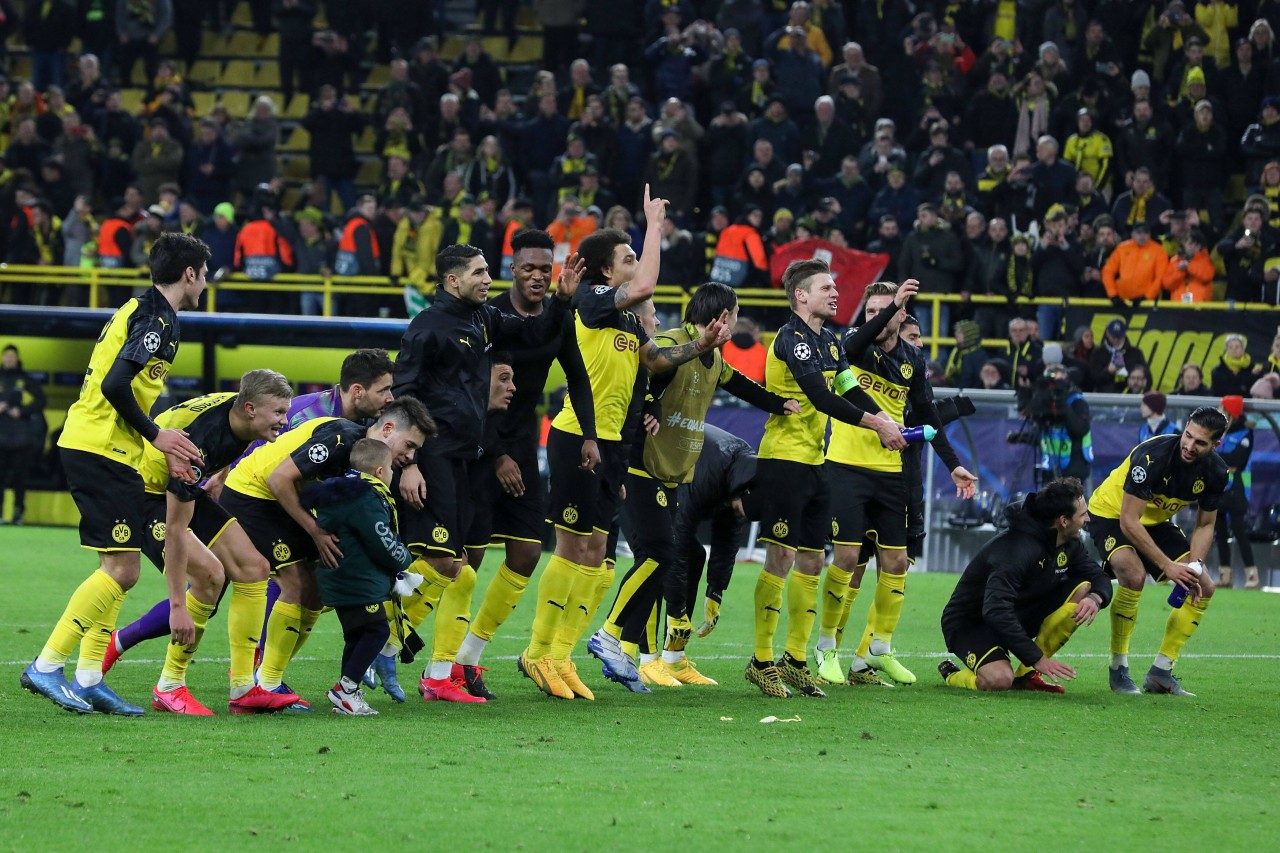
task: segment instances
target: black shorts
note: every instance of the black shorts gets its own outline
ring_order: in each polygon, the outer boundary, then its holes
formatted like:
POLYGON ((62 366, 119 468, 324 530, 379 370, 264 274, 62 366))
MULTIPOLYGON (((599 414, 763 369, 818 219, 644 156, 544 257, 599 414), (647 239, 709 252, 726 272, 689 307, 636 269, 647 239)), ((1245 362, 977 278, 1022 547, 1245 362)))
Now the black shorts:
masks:
POLYGON ((518 449, 512 456, 519 466, 525 492, 519 497, 510 496, 498 486, 496 499, 492 505, 491 539, 515 540, 542 543, 547 515, 547 490, 539 469, 536 444, 518 449))
POLYGON ((344 639, 352 640, 361 635, 366 626, 371 626, 379 627, 389 635, 387 615, 383 602, 377 602, 366 605, 360 606, 342 606, 334 608, 344 633, 344 639))
POLYGON ((98 454, 61 447, 61 459, 71 495, 80 514, 79 530, 82 547, 103 552, 141 551, 145 532, 143 501, 145 491, 142 477, 133 469, 98 454))
POLYGON ((591 473, 580 468, 582 436, 551 428, 547 448, 550 477, 550 493, 546 520, 559 529, 585 536, 597 532, 607 535, 614 523, 621 500, 620 493, 625 466, 621 444, 617 441, 597 440, 601 461, 591 473))
POLYGON ((274 573, 287 566, 316 560, 318 556, 312 537, 292 519, 276 501, 249 496, 230 488, 224 488, 219 501, 223 509, 236 519, 260 554, 266 558, 274 573))
MULTIPOLYGON (((211 549, 227 527, 237 520, 222 506, 202 491, 195 501, 194 512, 188 527, 199 541, 211 549)), ((146 493, 144 500, 144 508, 148 535, 143 537, 142 552, 155 567, 163 572, 165 548, 167 499, 165 494, 146 493)))
MULTIPOLYGON (((962 622, 955 624, 943 621, 942 630, 947 649, 964 663, 966 667, 976 672, 979 667, 996 660, 1009 660, 1009 654, 997 632, 985 622, 962 622)), ((1023 629, 1031 638, 1037 636, 1044 621, 1071 598, 1079 586, 1084 586, 1064 579, 1046 594, 1022 607, 1017 612, 1017 618, 1023 629)))
POLYGON ((402 541, 415 555, 424 553, 435 556, 447 555, 457 559, 465 558, 465 539, 470 525, 473 506, 467 460, 419 453, 418 468, 425 482, 427 497, 422 510, 417 510, 399 498, 399 472, 395 478, 391 487, 396 499, 402 541))
MULTIPOLYGON (((1159 583, 1166 579, 1162 569, 1138 551, 1125 535, 1118 519, 1093 516, 1088 526, 1090 537, 1101 560, 1110 573, 1110 559, 1115 552, 1127 548, 1132 549, 1137 554, 1149 576, 1159 583)), ((1189 553, 1189 541, 1183 530, 1169 520, 1155 525, 1144 526, 1147 532, 1161 552, 1176 562, 1182 562, 1189 553)))
POLYGON ((757 463, 757 472, 752 491, 762 497, 759 540, 798 551, 822 552, 828 537, 830 520, 828 482, 822 465, 809 465, 788 460, 760 459, 757 463))
POLYGON ((495 475, 495 460, 491 458, 484 458, 468 465, 469 490, 471 499, 471 519, 463 541, 467 550, 487 549, 492 539, 493 515, 494 505, 502 491, 495 475))
POLYGON ((905 549, 907 544, 907 512, 909 497, 906 479, 903 474, 864 469, 828 461, 825 466, 831 490, 831 542, 838 545, 862 546, 866 533, 874 530, 878 547, 885 549, 905 549))

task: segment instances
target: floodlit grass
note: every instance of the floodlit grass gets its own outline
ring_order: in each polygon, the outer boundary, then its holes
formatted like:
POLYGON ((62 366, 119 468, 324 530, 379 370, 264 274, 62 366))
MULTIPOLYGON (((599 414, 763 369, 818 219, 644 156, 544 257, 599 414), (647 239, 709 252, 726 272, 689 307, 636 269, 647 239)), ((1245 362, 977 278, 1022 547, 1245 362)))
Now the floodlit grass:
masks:
MULTIPOLYGON (((1065 695, 980 695, 945 688, 934 669, 943 647, 937 621, 955 575, 913 576, 895 647, 921 681, 910 689, 831 688, 828 700, 767 701, 741 677, 752 644, 751 595, 758 566, 740 565, 716 633, 690 644, 690 654, 720 686, 678 688, 638 697, 604 681, 583 649, 575 657, 598 701, 551 701, 515 672, 514 658, 525 642, 533 608, 526 600, 488 650, 489 684, 501 699, 484 707, 392 702, 380 692, 371 697, 379 718, 339 718, 325 712, 324 690, 336 679, 341 638, 336 618, 325 616, 287 678, 316 707, 311 715, 232 717, 225 709, 226 619, 216 615, 191 672, 190 689, 219 714, 214 718, 183 718, 150 712, 142 719, 73 716, 18 688, 19 671, 38 651, 71 592, 95 563, 70 530, 0 528, 0 652, 5 718, 0 734, 0 848, 22 850, 276 849, 368 848, 631 849, 1112 849, 1271 848, 1280 800, 1276 669, 1280 651, 1280 598, 1262 593, 1221 592, 1178 669, 1195 698, 1113 696, 1106 687, 1107 620, 1079 633, 1062 656, 1081 673, 1065 695), (766 715, 800 720, 761 725, 766 715)), ((144 706, 160 668, 163 640, 134 649, 109 676, 118 693, 144 706)), ((1134 638, 1133 670, 1140 679, 1159 643, 1167 611, 1161 592, 1147 589, 1134 638)), ((135 619, 163 593, 161 578, 147 567, 121 619, 135 619)), ((491 556, 477 591, 477 603, 498 562, 491 556)), ((869 603, 864 595, 850 625, 854 635, 869 603)), ((401 680, 411 693, 418 673, 402 665, 401 680)))

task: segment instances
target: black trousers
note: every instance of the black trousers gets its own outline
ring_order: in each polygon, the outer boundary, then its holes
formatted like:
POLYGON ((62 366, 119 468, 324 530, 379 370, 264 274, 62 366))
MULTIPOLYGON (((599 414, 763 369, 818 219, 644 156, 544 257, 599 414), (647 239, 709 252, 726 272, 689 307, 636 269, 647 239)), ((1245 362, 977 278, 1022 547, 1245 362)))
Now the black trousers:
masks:
POLYGON ((3 501, 3 491, 11 488, 14 492, 14 517, 20 516, 24 513, 26 484, 31 462, 35 452, 29 447, 0 449, 0 506, 3 501))

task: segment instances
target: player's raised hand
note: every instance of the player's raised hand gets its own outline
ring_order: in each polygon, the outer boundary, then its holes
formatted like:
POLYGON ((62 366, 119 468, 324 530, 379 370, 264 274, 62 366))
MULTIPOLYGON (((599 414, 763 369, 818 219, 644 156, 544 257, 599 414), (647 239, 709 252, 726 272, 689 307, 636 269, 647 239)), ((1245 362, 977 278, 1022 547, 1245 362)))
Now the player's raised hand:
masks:
POLYGON ((556 291, 557 297, 566 300, 572 297, 583 277, 586 267, 585 261, 575 252, 568 257, 563 266, 557 282, 557 287, 556 291))
POLYGON ((976 492, 976 485, 978 478, 963 467, 957 467, 951 474, 952 479, 956 486, 956 496, 964 499, 971 499, 976 492))
POLYGON ((643 210, 648 228, 662 223, 666 217, 666 210, 669 202, 661 198, 650 198, 650 186, 646 183, 644 190, 643 203, 643 210))
POLYGON ((909 300, 919 292, 919 282, 914 279, 908 279, 900 284, 893 300, 896 307, 903 308, 909 300))
POLYGON ((422 510, 427 496, 427 491, 424 478, 416 465, 408 465, 401 470, 399 486, 400 494, 403 500, 416 509, 422 510))
POLYGON ((189 438, 187 433, 179 429, 161 429, 151 443, 157 449, 166 454, 171 454, 176 457, 192 464, 198 464, 202 462, 201 452, 189 438))
POLYGON ((1038 672, 1045 676, 1048 681, 1055 682, 1059 680, 1067 681, 1074 680, 1076 676, 1075 670, 1071 667, 1047 657, 1043 657, 1032 667, 1038 672))
POLYGON ((727 309, 717 318, 707 325, 699 344, 700 349, 704 354, 712 349, 718 348, 726 344, 732 335, 732 330, 728 323, 729 313, 727 309))
POLYGON ((801 405, 797 400, 791 399, 787 399, 784 403, 783 408, 784 415, 797 415, 801 413, 801 405))

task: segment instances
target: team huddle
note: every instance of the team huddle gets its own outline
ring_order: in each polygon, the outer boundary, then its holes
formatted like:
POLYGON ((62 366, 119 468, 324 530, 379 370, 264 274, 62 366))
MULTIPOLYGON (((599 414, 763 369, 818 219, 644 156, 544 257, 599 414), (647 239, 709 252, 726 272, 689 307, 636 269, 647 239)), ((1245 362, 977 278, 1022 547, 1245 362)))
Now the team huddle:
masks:
MULTIPOLYGON (((151 705, 160 712, 211 715, 186 687, 186 672, 212 616, 225 607, 230 650, 229 711, 238 714, 311 710, 285 676, 325 610, 335 610, 344 637, 340 676, 325 695, 336 714, 374 715, 365 687, 405 702, 397 670, 426 651, 418 630, 434 614, 430 654, 417 687, 425 701, 493 702, 482 661, 486 647, 523 598, 539 563, 546 523, 554 527, 555 551, 536 583, 532 631, 516 667, 549 697, 593 699, 574 658, 614 583, 617 535, 623 531, 635 557, 599 627, 585 642, 606 678, 630 690, 714 684, 685 653, 690 639, 715 630, 743 523, 757 520, 767 555, 754 590, 754 649, 744 677, 768 697, 825 696, 824 685, 909 685, 917 679, 894 655, 893 637, 905 604, 907 570, 923 539, 922 439, 929 441, 964 499, 977 485, 946 439, 943 425, 974 410, 968 400, 934 402, 914 320, 904 310, 918 283, 873 283, 867 290, 865 323, 840 335, 825 325, 836 316, 837 284, 822 260, 793 262, 782 279, 793 311, 768 350, 763 387, 740 374, 719 355, 739 312, 733 288, 709 282, 693 293, 680 326, 659 332, 653 303, 660 253, 636 255, 625 232, 604 229, 586 237, 555 275, 554 241, 531 228, 513 236, 512 289, 489 301, 490 273, 481 251, 463 244, 439 252, 436 301, 409 324, 395 361, 377 349, 350 354, 333 389, 295 399, 288 379, 265 368, 244 374, 237 392, 204 395, 149 417, 180 344, 178 311, 198 307, 209 249, 187 234, 163 234, 151 252, 152 288, 114 313, 94 347, 85 381, 59 442, 85 548, 99 552, 100 566, 81 584, 20 684, 68 710, 138 716, 145 712, 110 689, 103 677, 127 650, 148 639, 170 637, 151 705), (759 451, 704 422, 718 388, 769 414, 759 451), (139 578, 142 554, 163 572, 168 596, 132 625, 115 629, 122 602, 139 578), (565 372, 568 394, 545 439, 550 490, 540 488, 538 403, 554 362, 565 372), (877 562, 873 597, 847 672, 838 658, 844 632, 871 557, 877 562), (474 608, 478 568, 498 545, 504 558, 474 608), (702 623, 692 624, 705 559, 707 580, 702 623), (696 534, 702 521, 712 523, 709 559, 696 534), (788 626, 780 658, 774 641, 785 605, 788 626), (63 667, 79 647, 73 680, 63 667)), ((1128 645, 1146 575, 1191 592, 1171 614, 1161 650, 1142 685, 1149 692, 1186 694, 1171 668, 1203 616, 1214 587, 1201 570, 1228 473, 1214 450, 1228 423, 1219 411, 1194 411, 1183 433, 1144 441, 1087 501, 1078 481, 1057 479, 1007 511, 1009 526, 973 557, 941 618, 946 647, 961 661, 938 666, 947 684, 971 689, 1060 691, 1075 672, 1052 658, 1075 630, 1112 605, 1111 689, 1139 693, 1128 671, 1128 645), (1200 508, 1190 541, 1170 519, 1190 503, 1200 508), (1118 590, 1079 537, 1085 524, 1118 590)), ((666 202, 645 192, 646 246, 659 246, 666 202)))

